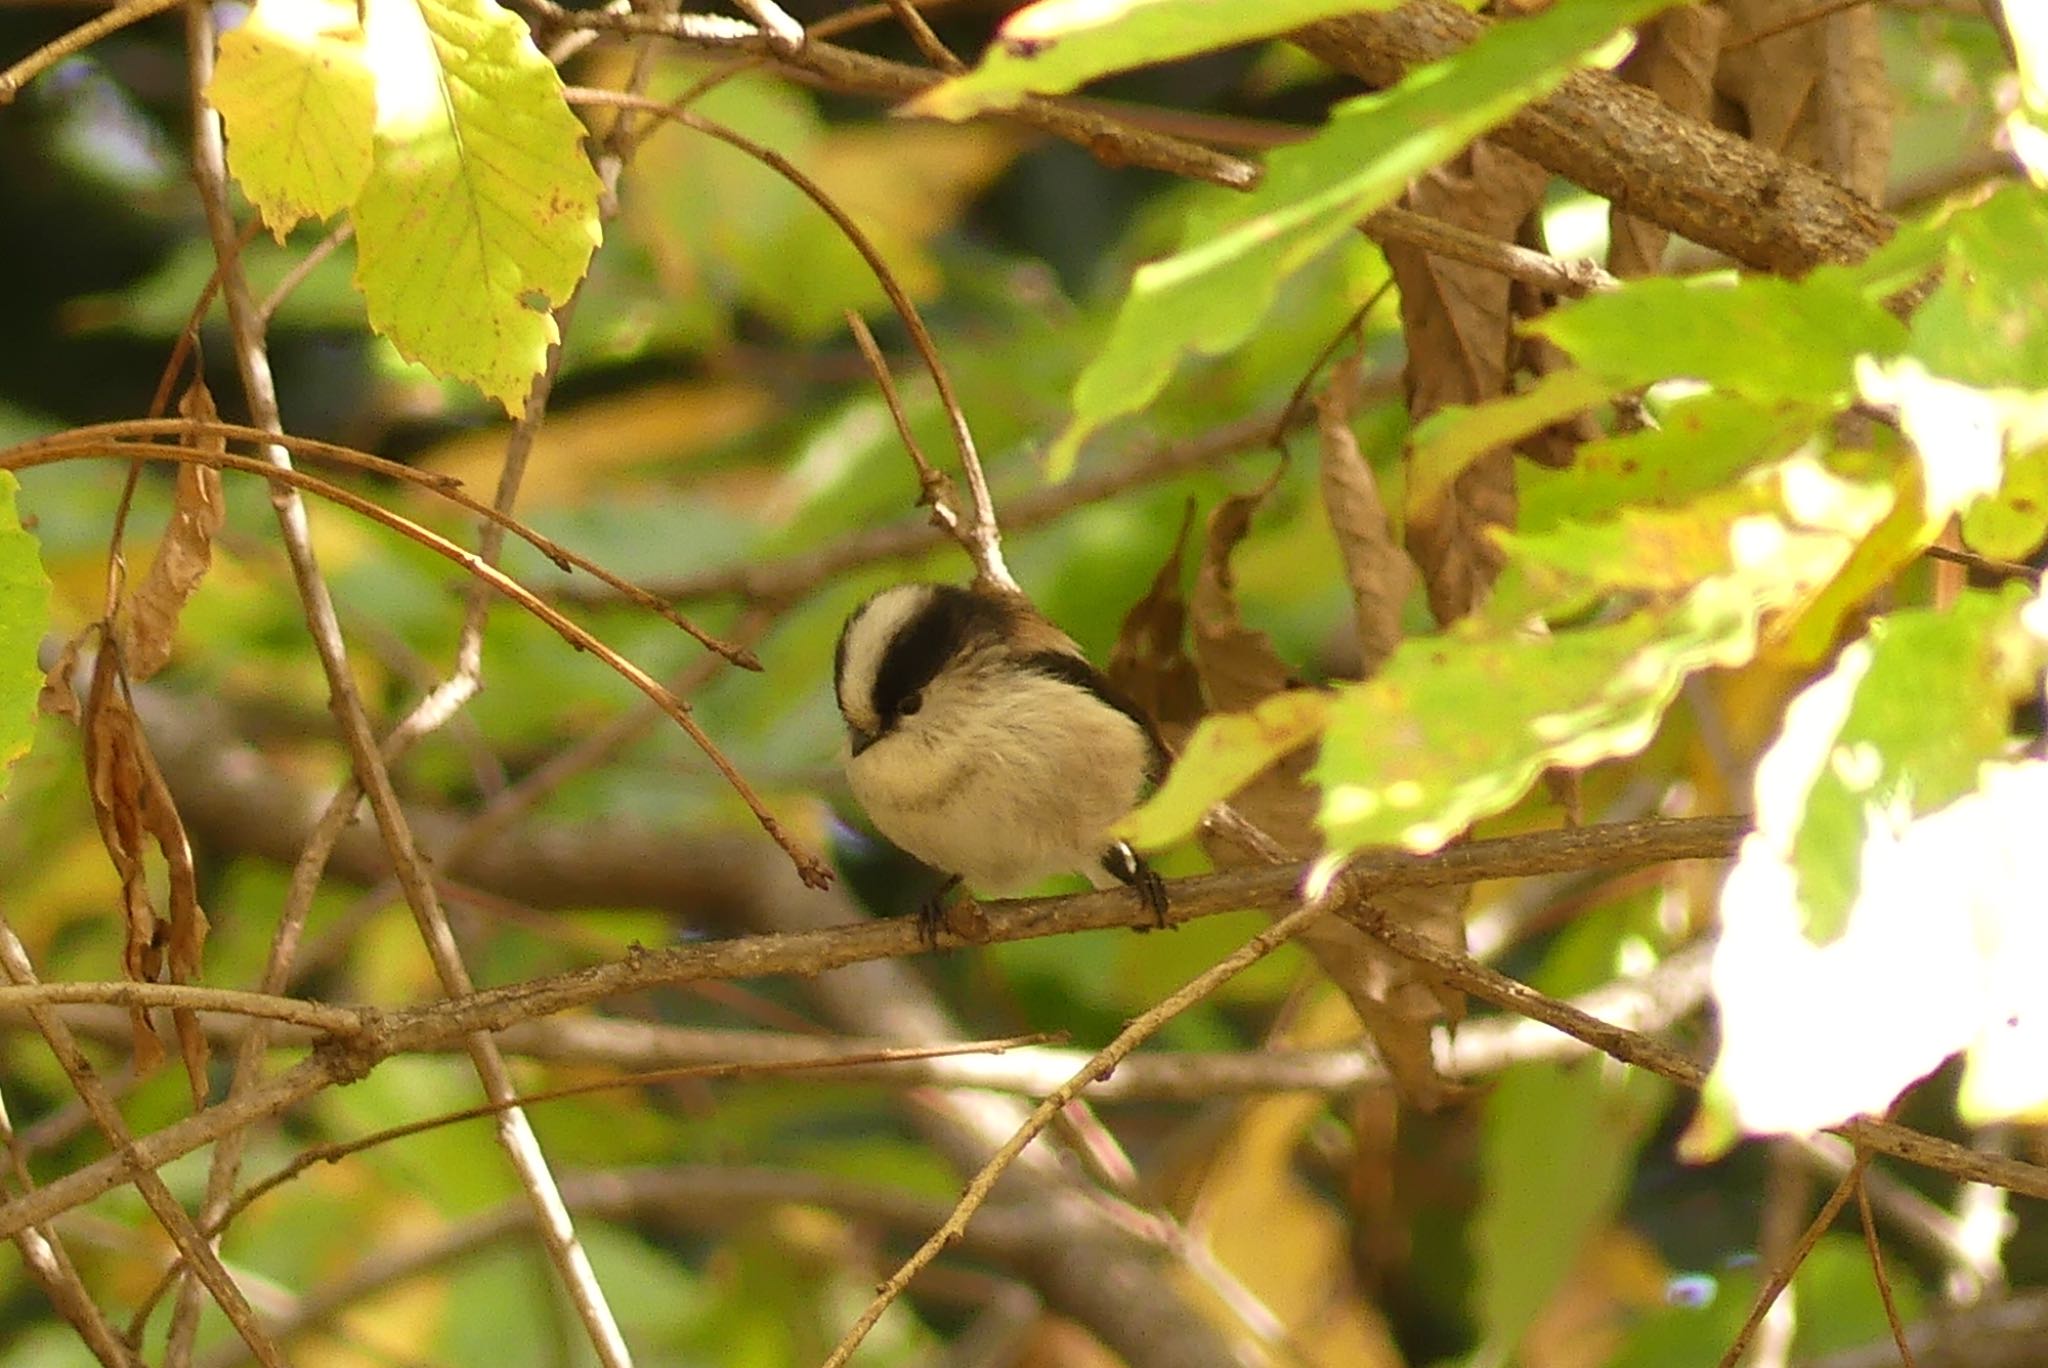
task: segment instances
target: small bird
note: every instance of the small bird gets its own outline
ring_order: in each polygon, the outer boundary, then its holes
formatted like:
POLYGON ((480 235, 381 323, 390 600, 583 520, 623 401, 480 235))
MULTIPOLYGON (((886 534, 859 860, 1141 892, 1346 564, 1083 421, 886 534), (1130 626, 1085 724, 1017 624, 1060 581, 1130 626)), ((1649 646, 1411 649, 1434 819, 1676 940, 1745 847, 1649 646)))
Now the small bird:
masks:
POLYGON ((845 767, 852 792, 883 836, 950 879, 920 911, 921 927, 931 941, 943 924, 942 898, 958 882, 989 894, 1013 891, 1057 872, 1080 871, 1099 887, 1129 884, 1163 927, 1167 900, 1163 883, 1130 847, 1107 833, 1163 775, 1167 756, 1154 725, 1083 654, 1077 644, 1018 595, 932 583, 909 583, 884 589, 854 609, 838 638, 834 690, 850 738, 845 767))

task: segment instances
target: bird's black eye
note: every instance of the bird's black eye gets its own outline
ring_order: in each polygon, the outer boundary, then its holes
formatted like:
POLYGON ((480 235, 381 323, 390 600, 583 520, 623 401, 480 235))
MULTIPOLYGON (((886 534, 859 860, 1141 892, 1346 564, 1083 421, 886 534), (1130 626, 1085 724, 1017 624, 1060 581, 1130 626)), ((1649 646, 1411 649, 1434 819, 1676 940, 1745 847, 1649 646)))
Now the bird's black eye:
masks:
POLYGON ((923 702, 921 691, 909 693, 900 703, 897 709, 898 717, 908 717, 920 712, 923 702))

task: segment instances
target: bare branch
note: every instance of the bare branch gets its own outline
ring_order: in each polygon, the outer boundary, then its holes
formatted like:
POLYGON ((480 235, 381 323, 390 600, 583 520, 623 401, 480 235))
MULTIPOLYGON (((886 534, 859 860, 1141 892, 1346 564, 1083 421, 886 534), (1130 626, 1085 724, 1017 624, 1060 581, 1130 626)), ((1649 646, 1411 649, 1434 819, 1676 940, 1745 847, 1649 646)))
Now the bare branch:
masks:
MULTIPOLYGON (((519 6, 558 29, 582 29, 663 36, 702 52, 770 57, 785 72, 835 90, 893 100, 912 98, 945 78, 939 72, 900 64, 811 39, 795 52, 774 53, 766 36, 752 25, 700 15, 657 16, 652 14, 569 10, 549 0, 520 0, 519 6)), ((1107 164, 1143 166, 1236 189, 1249 189, 1262 174, 1256 165, 1183 140, 1133 129, 1097 112, 1056 100, 1028 97, 1000 116, 1083 146, 1107 164)))

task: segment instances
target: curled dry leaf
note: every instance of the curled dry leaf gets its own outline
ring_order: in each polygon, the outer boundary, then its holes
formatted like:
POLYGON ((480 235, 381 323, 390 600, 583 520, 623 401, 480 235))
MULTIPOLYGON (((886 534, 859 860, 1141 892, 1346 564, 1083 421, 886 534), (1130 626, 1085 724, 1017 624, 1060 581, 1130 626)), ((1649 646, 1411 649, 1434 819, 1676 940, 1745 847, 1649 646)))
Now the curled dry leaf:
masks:
POLYGON ((1148 591, 1124 617, 1105 674, 1154 721, 1167 745, 1177 753, 1203 712, 1200 676, 1186 650, 1187 604, 1182 588, 1186 544, 1193 526, 1195 503, 1190 499, 1176 542, 1148 591))
MULTIPOLYGON (((1462 1013, 1462 998, 1408 962, 1389 955, 1355 927, 1334 917, 1310 924, 1299 937, 1324 973, 1339 987, 1374 1040, 1405 1099, 1431 1110, 1455 1096, 1457 1089, 1436 1073, 1432 1047, 1433 1026, 1462 1013)), ((1271 485, 1224 501, 1212 515, 1194 593, 1195 663, 1212 709, 1239 712, 1296 683, 1267 635, 1245 625, 1235 598, 1230 558, 1271 485)), ((1219 868, 1239 867, 1275 856, 1305 860, 1322 845, 1314 823, 1319 798, 1306 781, 1311 754, 1306 748, 1286 757, 1237 793, 1230 806, 1260 836, 1251 844, 1226 831, 1204 832, 1203 845, 1219 868)), ((1463 946, 1463 889, 1399 890, 1374 903, 1380 911, 1450 945, 1463 946)))
MULTIPOLYGON (((118 626, 122 657, 130 680, 141 681, 153 676, 169 661, 182 608, 196 590, 210 565, 212 543, 223 523, 225 513, 220 470, 210 465, 178 465, 174 511, 142 582, 126 602, 118 626)), ((180 400, 180 414, 196 422, 218 422, 218 414, 204 383, 196 380, 180 400)), ((227 442, 223 436, 207 436, 196 441, 201 450, 224 454, 227 442)))
POLYGON ((1412 563, 1396 541, 1388 512, 1372 470, 1360 450, 1351 423, 1351 398, 1357 391, 1361 363, 1354 352, 1338 362, 1326 387, 1317 396, 1321 489, 1326 513, 1342 557, 1353 600, 1361 663, 1360 677, 1370 677, 1401 640, 1402 611, 1414 578, 1412 563))
MULTIPOLYGON (((105 847, 121 881, 126 930, 123 957, 124 974, 137 981, 193 982, 198 978, 208 922, 198 900, 196 875, 186 831, 121 681, 117 647, 110 642, 95 658, 82 721, 89 796, 105 847), (168 868, 169 916, 159 915, 149 884, 144 852, 153 842, 168 868)), ((204 1097, 206 1047, 195 1016, 183 1011, 173 1013, 181 1050, 197 1101, 204 1097)), ((144 1012, 131 1008, 138 1069, 151 1069, 161 1062, 164 1050, 144 1012)))
MULTIPOLYGON (((1400 290, 1402 322, 1408 353, 1405 379, 1411 416, 1418 420, 1447 405, 1477 403, 1504 393, 1509 382, 1514 318, 1509 281, 1495 272, 1434 256, 1413 247, 1386 244, 1385 253, 1400 290)), ((1488 526, 1513 526, 1516 506, 1511 453, 1501 449, 1472 462, 1427 518, 1412 518, 1406 530, 1407 546, 1421 572, 1432 611, 1441 623, 1462 616, 1480 601, 1501 569, 1502 551, 1486 532, 1488 526)), ((1418 180, 1404 200, 1404 207, 1501 240, 1511 240, 1541 200, 1548 175, 1538 166, 1481 140, 1454 161, 1418 180)))
POLYGON ((93 629, 89 628, 66 640, 56 660, 46 672, 37 700, 38 712, 45 716, 65 718, 77 726, 82 717, 76 685, 76 673, 80 654, 86 639, 93 629))
MULTIPOLYGON (((1713 118, 1715 71, 1728 18, 1723 10, 1707 6, 1689 6, 1663 12, 1644 26, 1635 49, 1616 71, 1618 78, 1651 91, 1673 109, 1705 122, 1713 118)), ((1660 269, 1670 235, 1668 230, 1650 221, 1611 208, 1608 268, 1614 275, 1627 278, 1656 273, 1660 269)))

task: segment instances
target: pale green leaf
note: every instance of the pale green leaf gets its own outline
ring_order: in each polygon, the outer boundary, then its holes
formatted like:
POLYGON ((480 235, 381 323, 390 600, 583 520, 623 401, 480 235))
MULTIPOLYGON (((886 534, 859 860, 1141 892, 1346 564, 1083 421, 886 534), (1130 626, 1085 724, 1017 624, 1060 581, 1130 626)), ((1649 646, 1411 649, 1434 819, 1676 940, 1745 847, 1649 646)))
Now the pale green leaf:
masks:
POLYGON ((1192 834, 1210 808, 1243 788, 1273 763, 1310 742, 1321 730, 1333 696, 1320 690, 1292 689, 1270 696, 1243 714, 1218 714, 1202 719, 1159 791, 1115 828, 1116 834, 1145 850, 1171 845, 1192 834))
POLYGON ((49 626, 49 584, 42 567, 36 538, 21 527, 16 507, 17 482, 12 472, 0 471, 0 794, 4 794, 11 764, 30 748, 42 675, 37 666, 38 647, 49 626))
POLYGON ((1757 276, 1734 283, 1722 277, 1693 280, 1650 278, 1558 307, 1528 326, 1568 350, 1581 366, 1619 387, 1641 386, 1668 379, 1690 379, 1761 401, 1794 400, 1838 406, 1854 392, 1856 358, 1869 354, 1890 356, 1905 346, 1905 328, 1848 273, 1822 268, 1799 282, 1757 276))
MULTIPOLYGON (((1794 462, 1772 469, 1734 488, 1715 491, 1678 508, 1624 508, 1618 518, 1589 525, 1568 524, 1533 534, 1495 533, 1510 555, 1506 571, 1482 611, 1485 619, 1508 627, 1535 617, 1553 618, 1575 614, 1602 595, 1620 591, 1669 599, 1712 577, 1735 573, 1745 557, 1742 528, 1768 543, 1777 535, 1780 508, 1801 509, 1791 519, 1801 526, 1808 515, 1827 528, 1875 526, 1893 504, 1889 490, 1830 479, 1811 462, 1794 462)), ((1833 542, 1827 541, 1822 554, 1833 556, 1833 542)))
POLYGON ((1686 675, 1700 669, 1741 665, 1754 655, 1760 617, 1792 606, 1825 584, 1891 504, 1883 491, 1838 480, 1809 460, 1796 459, 1769 473, 1774 509, 1727 497, 1706 499, 1691 512, 1701 527, 1683 530, 1682 519, 1653 528, 1657 535, 1602 536, 1577 544, 1566 529, 1548 547, 1557 563, 1588 582, 1674 588, 1691 574, 1707 576, 1680 599, 1647 605, 1624 619, 1550 634, 1505 632, 1473 619, 1444 636, 1404 643, 1375 679, 1339 690, 1312 778, 1324 789, 1319 821, 1330 849, 1339 855, 1370 845, 1398 844, 1423 853, 1438 848, 1479 818, 1509 807, 1551 766, 1578 767, 1635 752, 1647 743, 1686 675), (1682 565, 1676 573, 1667 566, 1675 546, 1682 565))
POLYGON ((1281 282, 1343 236, 1364 214, 1392 200, 1415 177, 1560 83, 1573 67, 1595 59, 1616 30, 1667 7, 1671 0, 1577 0, 1529 18, 1499 24, 1467 50, 1411 74, 1393 89, 1342 103, 1316 138, 1273 153, 1262 185, 1248 196, 1213 190, 1192 211, 1180 253, 1139 270, 1105 345, 1075 384, 1073 418, 1048 453, 1049 472, 1058 479, 1070 471, 1080 443, 1105 421, 1143 406, 1159 393, 1186 352, 1217 356, 1239 346, 1258 328, 1281 282))
POLYGON ((1980 386, 2037 389, 2048 384, 2048 275, 2041 270, 2042 253, 2048 242, 2048 193, 2027 185, 2009 185, 1978 204, 1957 212, 1948 224, 1948 264, 1939 287, 1912 316, 1911 354, 1939 376, 1980 386))
POLYGON ((1521 531, 1540 532, 1565 521, 1590 522, 1631 506, 1670 507, 1719 487, 1740 472, 1792 453, 1817 430, 1823 411, 1802 405, 1764 406, 1736 396, 1706 392, 1674 402, 1660 414, 1658 427, 1594 440, 1580 447, 1571 466, 1559 471, 1528 464, 1517 469, 1521 531))
POLYGON ((1787 710, 1782 731, 1757 767, 1755 808, 1757 835, 1790 865, 1807 937, 1822 944, 1840 934, 1860 887, 1861 853, 1873 827, 1937 810, 1975 787, 1979 766, 2006 748, 2010 706, 2040 668, 2016 622, 2016 599, 1971 591, 1946 612, 1908 609, 1872 621, 1866 635, 1843 649, 1831 671, 1800 694, 1787 710))
POLYGON ((959 120, 987 110, 1013 107, 1027 94, 1062 94, 1104 74, 1169 61, 1278 34, 1315 21, 1351 11, 1392 9, 1399 0, 1262 0, 1257 4, 1219 4, 1212 0, 1039 0, 1011 14, 972 71, 940 83, 910 103, 912 112, 959 120))
POLYGON ((1580 369, 1563 369, 1547 375, 1528 390, 1477 405, 1451 405, 1430 416, 1414 430, 1408 469, 1408 520, 1429 517, 1444 494, 1469 465, 1480 456, 1588 408, 1613 394, 1613 386, 1580 369))
POLYGON ((378 90, 374 165, 354 207, 360 283, 371 322, 405 357, 443 375, 470 381, 516 414, 557 333, 550 309, 568 299, 598 242, 598 180, 582 148, 583 127, 567 107, 555 68, 536 50, 524 24, 490 0, 368 0, 366 30, 378 90))
POLYGON ((1963 518, 1962 529, 1965 542, 1980 554, 1997 559, 2015 560, 2029 555, 2048 538, 2048 444, 2007 458, 2000 488, 1971 507, 1963 518))
POLYGON ((302 219, 325 219, 350 205, 370 172, 376 95, 357 6, 347 0, 258 0, 244 24, 221 37, 218 64, 206 95, 226 122, 228 166, 279 241, 302 219))

